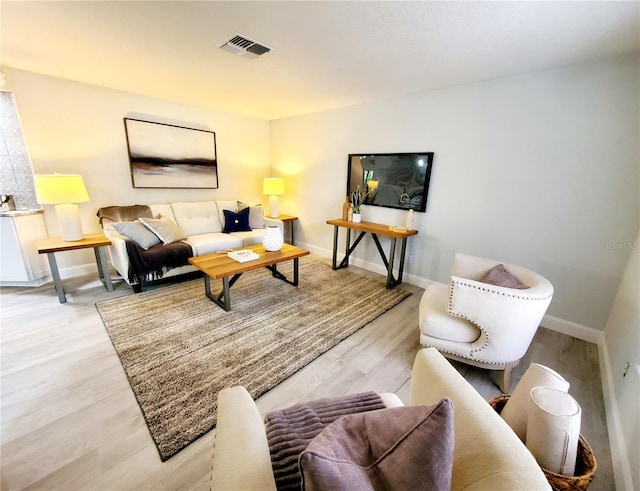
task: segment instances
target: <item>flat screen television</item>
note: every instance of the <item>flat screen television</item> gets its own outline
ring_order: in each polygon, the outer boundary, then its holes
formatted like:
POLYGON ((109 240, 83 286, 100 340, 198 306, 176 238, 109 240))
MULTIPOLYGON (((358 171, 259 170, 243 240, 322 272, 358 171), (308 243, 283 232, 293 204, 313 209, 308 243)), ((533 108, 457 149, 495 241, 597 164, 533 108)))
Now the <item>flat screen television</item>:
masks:
POLYGON ((364 197, 363 203, 368 205, 419 211, 425 213, 434 153, 430 152, 410 153, 348 154, 348 164, 347 195, 351 195, 359 185, 364 197))

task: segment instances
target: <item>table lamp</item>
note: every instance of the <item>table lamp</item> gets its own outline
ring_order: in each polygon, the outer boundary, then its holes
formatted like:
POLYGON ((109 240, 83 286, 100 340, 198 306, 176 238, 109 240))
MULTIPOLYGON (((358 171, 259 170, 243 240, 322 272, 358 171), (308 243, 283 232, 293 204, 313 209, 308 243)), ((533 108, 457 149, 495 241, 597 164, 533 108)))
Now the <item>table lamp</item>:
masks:
POLYGON ((38 203, 48 205, 55 205, 56 214, 62 230, 62 237, 64 241, 78 241, 84 238, 80 219, 79 210, 77 203, 89 201, 89 197, 81 175, 63 174, 56 173, 52 175, 34 175, 37 200, 38 203))
POLYGON ((280 178, 271 177, 273 178, 264 178, 263 185, 263 194, 269 195, 269 215, 271 218, 275 218, 279 216, 279 200, 278 196, 284 194, 284 180, 280 178))

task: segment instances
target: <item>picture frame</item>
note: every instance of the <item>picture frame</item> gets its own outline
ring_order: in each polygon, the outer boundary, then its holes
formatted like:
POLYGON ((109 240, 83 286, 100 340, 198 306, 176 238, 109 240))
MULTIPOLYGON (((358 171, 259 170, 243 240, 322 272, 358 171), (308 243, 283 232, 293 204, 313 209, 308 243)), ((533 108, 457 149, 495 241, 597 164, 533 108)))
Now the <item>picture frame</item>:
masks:
POLYGON ((132 187, 137 188, 198 188, 215 189, 219 188, 215 131, 184 127, 175 125, 130 118, 124 118, 125 133, 129 158, 132 187))

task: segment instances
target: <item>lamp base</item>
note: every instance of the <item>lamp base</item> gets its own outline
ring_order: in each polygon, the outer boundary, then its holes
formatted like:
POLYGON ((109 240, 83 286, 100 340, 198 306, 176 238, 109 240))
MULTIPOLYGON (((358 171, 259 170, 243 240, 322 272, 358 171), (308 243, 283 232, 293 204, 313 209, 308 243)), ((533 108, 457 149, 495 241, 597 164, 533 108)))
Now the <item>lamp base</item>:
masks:
POLYGON ((79 212, 79 208, 77 204, 60 204, 55 206, 57 216, 62 232, 62 237, 63 241, 78 241, 83 240, 84 237, 79 212))
POLYGON ((277 218, 279 215, 279 199, 277 195, 273 195, 269 196, 269 204, 270 212, 269 217, 272 218, 277 218))

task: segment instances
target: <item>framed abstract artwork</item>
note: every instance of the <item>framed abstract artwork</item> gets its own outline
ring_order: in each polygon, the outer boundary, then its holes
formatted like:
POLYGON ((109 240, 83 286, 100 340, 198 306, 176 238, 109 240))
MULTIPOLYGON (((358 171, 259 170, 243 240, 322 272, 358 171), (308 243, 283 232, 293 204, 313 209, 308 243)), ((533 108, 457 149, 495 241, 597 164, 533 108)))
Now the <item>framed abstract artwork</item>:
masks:
POLYGON ((125 129, 130 165, 132 184, 134 188, 218 188, 218 180, 215 132, 129 118, 124 118, 125 129))

